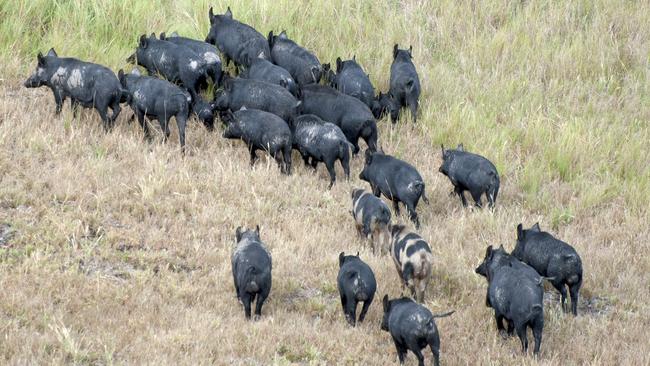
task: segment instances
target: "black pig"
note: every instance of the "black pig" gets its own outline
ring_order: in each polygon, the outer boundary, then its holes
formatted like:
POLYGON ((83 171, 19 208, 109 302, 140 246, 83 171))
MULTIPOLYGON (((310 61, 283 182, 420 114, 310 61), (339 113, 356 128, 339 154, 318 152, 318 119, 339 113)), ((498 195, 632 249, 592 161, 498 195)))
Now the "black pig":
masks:
POLYGON ((270 113, 264 111, 252 109, 248 110, 244 108, 233 113, 229 111, 221 113, 221 119, 226 126, 226 128, 223 133, 223 138, 236 139, 241 139, 247 144, 251 158, 250 163, 252 167, 257 159, 256 150, 262 150, 267 151, 276 161, 282 172, 286 174, 291 174, 291 155, 292 143, 291 132, 288 125, 280 118, 270 113), (284 160, 281 159, 281 153, 284 160))
POLYGON ((381 325, 381 329, 390 333, 396 347, 400 364, 404 364, 408 349, 410 350, 418 357, 418 366, 424 366, 424 357, 421 350, 429 346, 432 352, 434 359, 434 365, 439 366, 440 352, 440 342, 439 333, 435 322, 435 318, 440 318, 452 315, 455 311, 451 311, 443 314, 433 314, 425 307, 406 297, 390 300, 386 294, 383 299, 383 308, 384 312, 381 325))
POLYGON ((384 254, 389 251, 390 241, 390 237, 389 226, 391 218, 391 213, 389 207, 384 201, 370 193, 362 189, 353 189, 351 193, 353 208, 351 213, 355 221, 357 231, 365 238, 370 238, 373 246, 373 253, 379 253, 384 254))
POLYGON ((229 7, 224 15, 215 15, 211 7, 209 11, 209 16, 211 27, 205 41, 216 46, 224 55, 224 59, 226 66, 232 61, 238 66, 249 67, 251 61, 258 57, 271 60, 271 54, 268 43, 264 36, 258 32, 252 27, 233 19, 232 12, 229 7))
POLYGON ((146 137, 150 139, 150 133, 145 118, 157 119, 164 134, 165 140, 170 136, 169 123, 170 117, 175 117, 179 132, 180 145, 183 150, 185 145, 185 130, 191 107, 190 103, 191 99, 190 95, 184 90, 168 81, 149 76, 141 76, 136 68, 129 74, 125 74, 123 70, 119 70, 118 74, 120 82, 127 95, 127 102, 131 107, 137 117, 140 124, 144 131, 146 137))
POLYGON ((261 309, 270 292, 272 284, 272 259, 271 255, 260 238, 259 232, 260 232, 258 225, 255 231, 251 230, 242 231, 241 227, 236 229, 236 246, 231 259, 235 289, 238 300, 244 305, 245 315, 247 319, 251 319, 251 306, 257 297, 255 308, 255 318, 258 319, 261 315, 261 309))
POLYGON ((332 87, 347 95, 357 98, 367 105, 372 110, 378 109, 378 103, 375 99, 375 93, 374 88, 368 76, 357 62, 355 56, 353 59, 344 61, 339 57, 336 61, 336 73, 331 72, 328 66, 323 65, 328 81, 332 87))
POLYGON ((166 36, 165 33, 161 33, 159 37, 161 40, 165 40, 175 44, 189 48, 201 57, 207 66, 207 74, 215 85, 220 85, 222 72, 222 64, 216 47, 206 42, 189 38, 179 36, 175 31, 170 36, 166 36))
POLYGON ((288 71, 300 87, 319 82, 322 74, 322 67, 317 57, 312 53, 288 38, 287 33, 283 31, 276 37, 271 30, 268 36, 268 41, 271 51, 272 60, 277 65, 288 71))
MULTIPOLYGON (((399 49, 396 43, 393 50, 394 59, 391 66, 390 83, 390 94, 397 104, 400 109, 406 107, 410 109, 414 123, 417 121, 417 115, 419 99, 421 90, 419 77, 415 67, 412 61, 412 47, 407 50, 399 49)), ((397 118, 392 118, 393 123, 397 122, 397 118)))
POLYGON ((377 146, 377 126, 373 115, 369 108, 361 101, 353 97, 344 94, 328 86, 318 85, 308 85, 302 88, 302 113, 316 115, 322 119, 333 123, 340 127, 348 140, 354 147, 353 153, 356 154, 359 150, 358 142, 359 138, 363 138, 371 151, 375 151, 377 146))
POLYGON ((111 129, 115 120, 121 111, 120 104, 122 93, 119 80, 111 70, 103 66, 78 60, 73 58, 59 58, 54 49, 50 49, 46 56, 38 53, 36 71, 24 83, 24 87, 31 88, 46 86, 52 90, 56 105, 56 114, 60 114, 65 98, 70 97, 73 111, 76 116, 79 105, 85 108, 95 108, 99 114, 105 130, 111 129), (108 116, 108 107, 112 108, 112 116, 108 116))
POLYGON ((487 278, 488 282, 488 287, 486 299, 486 305, 494 309, 498 332, 504 332, 503 320, 508 321, 508 334, 515 330, 522 344, 522 350, 525 354, 528 348, 527 327, 532 329, 535 342, 534 353, 538 354, 540 350, 544 323, 542 279, 532 268, 507 253, 502 246, 495 250, 490 245, 486 251, 485 257, 482 263, 476 268, 475 272, 487 278))
POLYGON ((199 96, 198 91, 200 84, 205 82, 207 76, 208 66, 201 56, 190 49, 164 40, 158 40, 153 34, 148 39, 145 35, 141 35, 138 46, 135 53, 128 58, 127 61, 136 63, 145 68, 150 75, 160 74, 164 78, 173 83, 180 83, 184 88, 188 90, 193 100, 197 100, 199 96))
POLYGON ((224 81, 224 88, 216 93, 214 99, 217 110, 224 111, 229 109, 234 110, 238 110, 244 107, 251 109, 257 109, 273 113, 289 123, 299 114, 301 103, 286 89, 281 86, 258 80, 237 78, 226 78, 224 81))
POLYGON ((297 117, 291 124, 293 139, 293 147, 299 151, 306 165, 308 164, 311 157, 311 166, 316 169, 318 162, 324 162, 330 176, 330 189, 336 181, 335 163, 338 159, 340 161, 347 179, 349 179, 350 169, 350 149, 351 145, 339 127, 331 123, 323 121, 317 116, 309 114, 297 117))
POLYGON ((359 302, 363 302, 363 306, 358 319, 359 323, 363 322, 374 297, 376 289, 376 282, 374 274, 371 268, 356 255, 345 256, 344 251, 339 254, 339 272, 337 278, 337 285, 341 300, 343 311, 347 320, 350 325, 355 326, 357 322, 356 315, 356 309, 359 302))
POLYGON ((538 222, 528 230, 524 230, 521 223, 517 227, 517 242, 512 255, 531 266, 541 275, 547 277, 552 284, 561 294, 561 306, 565 311, 566 291, 566 286, 568 286, 571 299, 571 305, 573 316, 577 315, 577 309, 579 294, 583 279, 581 258, 572 246, 554 237, 549 233, 541 231, 538 222))
POLYGON ((241 78, 255 79, 282 86, 291 92, 295 97, 298 93, 298 87, 296 83, 289 72, 265 59, 261 58, 255 58, 250 63, 249 67, 243 71, 240 75, 241 78))
POLYGON ((487 159, 479 155, 471 153, 465 151, 461 143, 456 149, 446 149, 442 145, 442 157, 443 161, 439 171, 449 178, 454 187, 454 191, 460 198, 463 206, 467 206, 467 201, 464 195, 464 191, 469 191, 477 207, 482 207, 481 196, 485 194, 488 201, 489 207, 493 207, 497 197, 500 185, 499 175, 494 165, 487 159))
POLYGON ((421 176, 413 166, 401 160, 381 152, 373 152, 366 150, 365 157, 365 164, 359 178, 370 183, 373 193, 379 197, 381 193, 390 200, 392 200, 395 211, 399 215, 399 202, 404 203, 408 212, 410 218, 418 229, 420 224, 416 209, 418 203, 421 197, 427 203, 429 202, 425 193, 425 184, 421 176))

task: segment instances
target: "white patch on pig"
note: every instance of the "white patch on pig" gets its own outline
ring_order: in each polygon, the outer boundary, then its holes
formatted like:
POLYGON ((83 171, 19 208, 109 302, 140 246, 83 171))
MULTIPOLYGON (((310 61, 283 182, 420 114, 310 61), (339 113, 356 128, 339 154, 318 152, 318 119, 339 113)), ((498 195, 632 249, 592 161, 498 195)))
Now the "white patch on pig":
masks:
POLYGON ((40 66, 37 70, 37 74, 40 78, 45 72, 45 69, 41 67, 40 66))
POLYGON ((198 62, 196 61, 192 61, 189 63, 189 67, 193 70, 196 70, 198 67, 198 62))
POLYGON ((263 51, 259 53, 257 57, 258 58, 262 59, 266 59, 266 56, 264 52, 263 51))
POLYGON ((417 182, 412 182, 407 185, 407 189, 412 192, 417 192, 419 185, 423 182, 419 181, 415 181, 417 182))
POLYGON ((212 52, 205 52, 203 55, 203 59, 209 64, 214 64, 219 62, 220 60, 217 54, 212 52))
POLYGON ((159 59, 160 64, 164 64, 167 63, 168 60, 165 53, 162 53, 160 57, 160 61, 159 59))
POLYGON ((331 128, 328 132, 323 135, 323 138, 330 140, 338 140, 339 138, 339 137, 336 130, 332 129, 331 128))
POLYGON ((56 71, 52 76, 50 82, 55 85, 62 85, 67 75, 67 68, 63 67, 59 67, 56 71))
POLYGON ((70 75, 67 80, 67 84, 68 88, 72 89, 81 88, 83 87, 83 81, 81 71, 78 69, 73 69, 70 75))
POLYGON ((137 90, 133 93, 134 99, 139 101, 144 102, 146 99, 145 95, 139 90, 137 90))
POLYGON ((318 137, 319 133, 319 126, 317 125, 310 125, 304 129, 303 141, 303 145, 308 146, 314 144, 317 137, 318 137))

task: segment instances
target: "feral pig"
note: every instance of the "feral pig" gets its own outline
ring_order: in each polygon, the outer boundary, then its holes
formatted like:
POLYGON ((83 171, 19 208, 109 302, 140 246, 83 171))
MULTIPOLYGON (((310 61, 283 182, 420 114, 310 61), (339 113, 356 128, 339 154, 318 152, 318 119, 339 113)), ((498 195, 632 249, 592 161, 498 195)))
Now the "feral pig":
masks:
POLYGON ((131 107, 137 117, 140 124, 144 131, 145 135, 148 139, 151 137, 145 117, 152 119, 157 119, 164 134, 165 141, 170 136, 169 123, 170 117, 175 117, 179 132, 179 136, 181 148, 184 152, 185 140, 185 130, 190 111, 190 105, 191 97, 186 91, 168 81, 149 76, 141 76, 138 70, 134 69, 130 74, 125 74, 123 70, 119 70, 118 74, 120 82, 127 95, 127 102, 131 107))
POLYGON ((292 95, 296 96, 298 93, 298 88, 296 83, 293 79, 289 72, 265 59, 261 58, 255 58, 250 63, 249 67, 244 70, 239 76, 243 78, 254 79, 264 81, 273 84, 279 85, 290 91, 292 95))
POLYGON ((428 243, 419 235, 406 229, 404 225, 394 225, 389 228, 391 237, 391 246, 390 251, 403 287, 408 287, 415 300, 419 302, 423 302, 427 286, 430 281, 432 274, 433 257, 428 243))
POLYGON ((37 56, 37 66, 35 71, 24 83, 25 88, 32 88, 47 86, 52 90, 56 105, 56 114, 60 113, 65 100, 70 97, 72 110, 76 116, 80 104, 83 108, 94 108, 99 112, 105 131, 111 129, 115 120, 121 111, 120 102, 122 95, 119 80, 111 70, 103 66, 78 60, 73 58, 60 58, 52 47, 45 57, 39 52, 37 56), (108 116, 108 107, 112 108, 112 116, 108 116))
POLYGON ((482 207, 481 196, 485 193, 490 208, 494 207, 500 185, 499 175, 494 165, 488 159, 476 154, 466 152, 462 144, 455 149, 446 149, 441 145, 443 162, 438 171, 448 177, 451 182, 454 186, 454 191, 460 198, 463 206, 467 206, 467 202, 463 192, 469 191, 477 207, 482 207))
POLYGON ((201 56, 197 54, 189 48, 166 41, 157 39, 153 33, 148 39, 145 35, 141 35, 138 46, 135 53, 127 58, 127 61, 144 67, 151 76, 158 74, 173 83, 179 83, 188 90, 193 100, 199 99, 198 89, 201 83, 204 83, 207 76, 208 66, 201 56))
POLYGON ((337 278, 337 285, 341 300, 343 311, 347 320, 350 325, 355 326, 357 322, 356 315, 356 309, 359 302, 364 303, 358 319, 359 323, 363 322, 374 297, 376 289, 376 280, 372 269, 364 262, 360 259, 359 254, 346 256, 342 251, 339 256, 339 272, 337 278))
POLYGON ((191 107, 192 111, 197 117, 206 127, 209 131, 213 131, 214 125, 214 114, 217 110, 215 102, 208 102, 204 100, 200 97, 192 102, 191 107))
POLYGON ((389 251, 390 241, 390 233, 388 228, 391 220, 391 213, 389 207, 384 201, 370 193, 362 189, 353 189, 351 193, 353 208, 351 213, 355 221, 357 231, 365 238, 370 238, 372 243, 374 254, 380 253, 383 255, 389 251))
POLYGON ((433 365, 439 366, 440 350, 440 342, 439 333, 435 322, 435 318, 440 318, 452 315, 455 311, 451 311, 443 314, 433 314, 425 307, 406 297, 390 300, 386 294, 383 299, 383 308, 384 312, 381 325, 381 329, 390 333, 396 347, 400 364, 404 364, 408 349, 412 351, 418 359, 418 365, 423 366, 424 362, 423 349, 429 346, 432 352, 434 359, 433 365))
POLYGON ((219 111, 232 110, 238 110, 244 107, 251 109, 257 109, 272 113, 278 116, 288 123, 292 121, 299 114, 301 103, 286 89, 278 85, 258 80, 237 78, 224 78, 224 88, 215 94, 214 99, 216 107, 219 111))
POLYGON ((336 74, 330 70, 329 64, 323 65, 323 69, 330 86, 347 95, 357 98, 367 105, 372 110, 378 109, 374 88, 368 76, 362 68, 356 61, 355 56, 353 59, 344 61, 339 57, 336 61, 336 74))
POLYGON ((307 85, 320 82, 322 73, 322 67, 320 62, 315 55, 288 38, 287 34, 284 30, 276 37, 271 30, 268 36, 268 42, 271 51, 272 61, 289 72, 300 87, 307 85))
POLYGON ((223 138, 236 139, 241 139, 247 144, 251 158, 250 163, 252 167, 258 159, 256 152, 258 150, 263 150, 268 152, 276 161, 283 174, 291 174, 291 151, 292 145, 291 132, 287 124, 280 118, 270 113, 264 111, 252 109, 248 110, 244 108, 234 113, 230 111, 222 112, 220 116, 226 127, 223 133, 223 138), (281 159, 281 153, 284 160, 281 159))
POLYGON ((268 43, 264 36, 258 32, 252 27, 233 19, 233 14, 229 7, 224 15, 214 15, 212 6, 209 11, 209 16, 211 27, 207 36, 205 42, 215 45, 224 55, 225 64, 227 67, 231 60, 238 66, 248 67, 253 59, 258 58, 271 59, 271 54, 268 43))
POLYGON ((308 165, 311 157, 311 165, 315 170, 319 162, 324 162, 330 176, 330 183, 329 188, 331 188, 336 181, 335 165, 336 160, 340 160, 347 179, 349 179, 350 169, 350 151, 351 145, 339 127, 331 123, 322 120, 317 116, 309 114, 297 117, 294 121, 290 122, 293 138, 293 147, 299 151, 306 165, 308 165))
POLYGON ((381 118, 386 115, 390 115, 392 121, 396 121, 399 116, 400 107, 392 96, 388 93, 384 93, 380 92, 376 98, 373 110, 372 110, 374 115, 377 119, 381 118))
POLYGON ((236 228, 236 246, 231 259, 234 282, 237 299, 244 305, 245 315, 247 319, 251 319, 251 306, 253 302, 257 298, 255 306, 255 320, 261 316, 261 309, 270 292, 272 284, 272 259, 271 255, 260 238, 260 231, 258 225, 254 231, 250 230, 242 231, 241 227, 236 228))
POLYGON ((413 166, 401 160, 379 151, 373 153, 366 149, 365 158, 365 165, 358 178, 370 183, 373 194, 379 197, 381 193, 390 200, 392 200, 395 211, 399 215, 399 202, 404 203, 408 212, 410 218, 418 229, 420 224, 416 209, 418 203, 421 197, 428 204, 429 202, 425 193, 425 184, 421 176, 413 166))
MULTIPOLYGON (((418 104, 421 90, 420 81, 415 67, 412 61, 412 47, 407 50, 399 49, 396 43, 393 50, 394 59, 391 66, 390 81, 390 94, 399 108, 409 108, 411 112, 414 124, 417 120, 418 104)), ((391 122, 396 123, 398 117, 394 117, 391 122)))
POLYGON ((521 223, 517 227, 517 242, 512 255, 531 266, 541 275, 547 277, 554 287, 560 292, 562 309, 566 312, 565 303, 567 294, 565 286, 568 286, 571 299, 572 314, 576 317, 579 294, 583 278, 581 258, 572 246, 554 237, 549 233, 541 231, 538 222, 528 230, 524 230, 521 223))
POLYGON ((322 119, 333 123, 340 127, 347 139, 354 147, 353 153, 357 154, 359 150, 358 142, 359 138, 363 138, 371 151, 376 151, 378 135, 376 122, 372 113, 368 107, 362 102, 355 98, 344 94, 328 86, 314 84, 306 86, 302 88, 302 113, 316 115, 322 119))
POLYGON ((177 45, 186 47, 190 49, 200 56, 207 65, 207 74, 216 86, 220 85, 222 72, 222 64, 216 47, 206 42, 189 38, 179 36, 175 31, 170 36, 166 36, 165 33, 161 33, 159 37, 162 40, 168 41, 177 45))
POLYGON ((528 348, 527 327, 532 329, 535 342, 534 353, 538 355, 540 348, 544 323, 542 278, 530 267, 507 253, 502 246, 495 250, 490 245, 486 251, 485 257, 482 263, 476 268, 475 272, 487 278, 488 282, 486 305, 494 309, 497 328, 500 333, 505 332, 502 320, 508 321, 508 334, 515 330, 522 344, 522 350, 525 354, 528 348))

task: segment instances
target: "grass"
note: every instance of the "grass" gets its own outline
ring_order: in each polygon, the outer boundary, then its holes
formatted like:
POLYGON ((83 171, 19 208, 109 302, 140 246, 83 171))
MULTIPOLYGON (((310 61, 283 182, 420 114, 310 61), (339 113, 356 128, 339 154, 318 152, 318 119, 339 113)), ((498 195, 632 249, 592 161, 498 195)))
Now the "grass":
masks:
MULTIPOLYGON (((638 365, 650 363, 646 334, 650 319, 650 246, 649 242, 650 162, 650 82, 650 5, 646 2, 605 0, 551 1, 333 1, 326 3, 303 1, 220 2, 169 0, 151 2, 11 0, 0 3, 0 187, 0 359, 3 364, 305 364, 392 364, 398 362, 390 336, 379 330, 381 302, 372 305, 365 325, 353 330, 345 324, 335 288, 338 252, 360 252, 378 276, 378 295, 398 296, 401 290, 390 258, 375 257, 356 235, 349 212, 351 187, 368 186, 356 178, 363 162, 354 159, 351 182, 340 181, 329 192, 324 168, 313 174, 295 159, 296 173, 283 177, 268 158, 249 170, 247 153, 240 142, 227 141, 192 122, 188 132, 188 154, 182 158, 174 136, 168 144, 148 144, 123 112, 113 133, 104 135, 97 114, 87 110, 74 120, 68 106, 57 118, 50 91, 22 89, 21 82, 34 70, 36 54, 55 46, 58 53, 123 68, 141 33, 168 31, 203 39, 208 29, 207 9, 213 4, 218 13, 230 4, 236 17, 263 32, 286 29, 290 36, 316 52, 323 63, 356 55, 378 89, 387 90, 392 44, 412 45, 423 88, 419 125, 380 121, 380 142, 384 149, 412 162, 424 176, 431 205, 421 205, 422 236, 428 240, 435 256, 434 277, 425 305, 435 312, 456 309, 456 315, 439 320, 444 364, 604 364, 638 365), (490 310, 484 306, 485 282, 472 272, 490 243, 514 247, 516 224, 537 222, 577 248, 584 261, 585 277, 578 319, 561 313, 550 290, 540 359, 520 356, 518 340, 498 337, 490 310), (258 224, 274 258, 274 285, 261 322, 246 323, 231 284, 229 259, 236 226, 258 224), (493 160, 501 174, 502 187, 495 212, 461 209, 458 199, 448 196, 452 185, 438 173, 440 147, 460 144, 493 160)), ((406 364, 416 364, 410 353, 406 364)))

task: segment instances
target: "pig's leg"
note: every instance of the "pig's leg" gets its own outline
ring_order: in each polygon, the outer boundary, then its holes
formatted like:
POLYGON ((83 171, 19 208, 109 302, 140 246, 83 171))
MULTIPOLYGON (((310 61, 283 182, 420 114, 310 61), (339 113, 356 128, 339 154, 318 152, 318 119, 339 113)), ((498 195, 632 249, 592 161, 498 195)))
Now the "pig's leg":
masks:
POLYGON ((286 144, 288 145, 285 145, 282 154, 283 154, 284 164, 286 172, 287 175, 291 175, 292 171, 292 155, 291 157, 292 148, 290 144, 286 144))
POLYGON ((482 208, 482 204, 481 200, 482 192, 478 191, 471 191, 471 195, 473 199, 475 202, 476 207, 481 208, 482 208))
POLYGON ((345 306, 345 310, 346 318, 349 324, 354 327, 356 322, 356 310, 357 304, 356 300, 352 299, 347 299, 346 305, 345 306))
POLYGON ((407 347, 396 339, 394 336, 393 339, 397 351, 400 364, 403 364, 405 361, 407 351, 407 347))
POLYGON ((363 305, 359 318, 359 323, 363 322, 364 320, 370 305, 372 303, 374 296, 368 299, 369 300, 364 301, 363 305))
POLYGON ((316 160, 313 156, 311 159, 311 168, 312 166, 313 170, 317 170, 318 162, 319 164, 318 160, 316 160))
POLYGON ((334 165, 335 161, 333 159, 329 159, 323 163, 325 163, 325 164, 330 177, 330 181, 329 188, 330 190, 334 184, 336 180, 335 166, 334 165))
POLYGON ((257 148, 253 146, 251 146, 250 149, 250 165, 251 167, 254 166, 254 165, 258 159, 258 158, 256 154, 257 148))
POLYGON ((420 225, 418 216, 416 212, 416 205, 413 203, 406 203, 406 208, 409 215, 410 220, 415 223, 416 228, 419 228, 420 225))
POLYGON ((523 324, 515 324, 515 328, 518 336, 522 344, 522 351, 524 354, 527 353, 528 345, 527 333, 526 332, 527 328, 525 323, 523 324))
POLYGON ((532 327, 534 339, 535 340, 534 353, 536 355, 538 355, 540 350, 542 339, 543 325, 543 316, 539 315, 540 316, 537 316, 533 322, 532 327))
POLYGON ((466 207, 467 207, 467 201, 464 195, 463 190, 461 187, 456 186, 454 189, 454 191, 460 198, 463 206, 466 207))
POLYGON ((255 311, 255 315, 256 321, 261 315, 261 310, 264 303, 268 296, 269 292, 270 291, 263 291, 257 295, 257 298, 255 311))
POLYGON ((563 311, 563 312, 567 312, 566 306, 566 302, 567 292, 564 283, 560 282, 552 282, 552 285, 560 292, 561 296, 560 304, 563 311))
POLYGON ((301 153, 301 156, 304 162, 305 167, 310 166, 309 157, 309 156, 310 155, 306 154, 301 153))
POLYGON ((104 130, 107 132, 110 131, 110 124, 108 116, 108 107, 106 106, 96 106, 98 112, 103 123, 104 130))
POLYGON ((569 289, 571 298, 571 302, 572 312, 574 316, 577 316, 577 309, 579 298, 579 291, 582 283, 581 279, 578 283, 570 285, 569 289))
POLYGON ((440 356, 439 345, 437 347, 432 343, 428 343, 430 344, 430 348, 432 352, 434 360, 434 366, 439 366, 440 362, 439 360, 440 356))
POLYGON ((408 101, 408 106, 411 112, 414 124, 417 123, 417 117, 418 103, 417 99, 413 98, 411 99, 413 100, 408 101))
MULTIPOLYGON (((182 153, 184 154, 185 150, 185 133, 187 120, 187 116, 185 115, 177 115, 176 117, 176 121, 179 133, 179 140, 181 148, 182 153)), ((169 137, 169 129, 167 126, 166 132, 166 136, 169 137)), ((168 127, 168 122, 167 125, 168 127)))
POLYGON ((250 294, 246 293, 245 293, 241 295, 241 300, 244 305, 245 315, 246 319, 250 319, 251 317, 251 305, 252 299, 250 294))
POLYGON ((416 341, 412 343, 414 344, 409 344, 408 347, 415 355, 417 357, 419 366, 424 366, 424 357, 419 346, 416 341))
POLYGON ((503 334, 505 331, 505 329, 503 323, 504 318, 503 315, 497 314, 495 311, 495 319, 498 332, 500 334, 503 336, 503 334))
POLYGON ((145 120, 145 113, 139 109, 137 109, 136 112, 137 117, 138 121, 142 128, 146 139, 151 141, 151 135, 148 126, 147 122, 145 120))
POLYGON ((57 88, 53 88, 52 90, 56 105, 55 114, 58 115, 61 113, 64 101, 65 101, 65 97, 64 97, 62 92, 57 88))
POLYGON ((121 111, 120 103, 119 102, 119 98, 116 98, 111 106, 112 112, 111 121, 111 125, 114 125, 115 121, 119 115, 121 111))
POLYGON ((343 168, 346 179, 347 180, 349 181, 350 175, 350 160, 349 153, 346 152, 343 158, 340 159, 341 164, 343 168))
POLYGON ((397 215, 401 214, 400 213, 399 202, 397 199, 393 199, 393 207, 396 214, 397 215))

